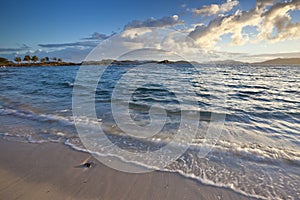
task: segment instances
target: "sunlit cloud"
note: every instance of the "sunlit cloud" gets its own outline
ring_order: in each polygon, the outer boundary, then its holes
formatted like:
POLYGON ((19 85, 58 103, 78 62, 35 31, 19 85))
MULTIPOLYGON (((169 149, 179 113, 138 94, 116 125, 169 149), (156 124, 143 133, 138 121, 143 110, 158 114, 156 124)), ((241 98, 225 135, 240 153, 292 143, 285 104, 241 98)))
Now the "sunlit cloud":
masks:
POLYGON ((195 40, 200 47, 213 49, 219 40, 220 41, 222 36, 229 33, 231 37, 231 41, 230 45, 243 45, 248 42, 271 41, 271 42, 280 41, 297 38, 300 36, 300 23, 292 23, 289 12, 293 10, 300 10, 300 1, 298 0, 273 4, 273 0, 257 0, 255 7, 248 11, 238 11, 232 14, 223 16, 219 16, 215 18, 207 25, 199 25, 195 27, 193 31, 190 32, 189 36, 195 40), (243 33, 243 29, 249 26, 254 27, 258 32, 256 39, 250 39, 248 34, 243 33))
POLYGON ((205 6, 202 7, 197 9, 193 9, 192 12, 196 15, 200 15, 209 16, 219 14, 226 13, 230 11, 239 4, 239 1, 235 0, 226 0, 228 1, 223 4, 219 5, 217 4, 213 4, 205 6))
POLYGON ((290 11, 299 10, 300 8, 300 1, 298 0, 292 0, 294 1, 279 3, 277 4, 272 7, 261 16, 264 18, 264 22, 263 22, 261 27, 260 28, 260 32, 259 37, 262 39, 266 39, 275 42, 284 40, 292 38, 298 38, 300 35, 300 23, 293 23, 291 17, 289 13, 290 11))
MULTIPOLYGON (((185 60, 202 62, 206 62, 212 60, 215 55, 214 53, 204 51, 195 44, 194 40, 186 36, 188 33, 176 30, 171 28, 161 27, 144 27, 142 28, 138 28, 125 30, 120 33, 115 35, 102 43, 93 50, 93 55, 97 56, 89 56, 86 60, 91 60, 114 59, 119 60, 125 59, 124 56, 132 54, 132 52, 143 52, 138 54, 135 53, 134 55, 139 57, 131 57, 131 59, 136 60, 165 60, 163 59, 172 60, 176 59, 179 60, 185 60), (155 49, 155 52, 165 52, 161 55, 158 54, 152 55, 149 54, 149 49, 155 49)), ((126 59, 130 59, 127 56, 126 59)))

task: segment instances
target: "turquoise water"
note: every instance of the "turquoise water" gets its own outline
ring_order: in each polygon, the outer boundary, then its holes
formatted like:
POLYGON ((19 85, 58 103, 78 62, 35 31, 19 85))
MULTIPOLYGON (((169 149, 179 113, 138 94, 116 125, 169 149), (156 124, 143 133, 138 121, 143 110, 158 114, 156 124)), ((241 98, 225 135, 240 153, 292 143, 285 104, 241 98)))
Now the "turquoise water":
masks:
MULTIPOLYGON (((97 120, 82 116, 81 120, 87 123, 100 125, 105 131, 111 142, 123 149, 144 151, 142 147, 155 151, 174 138, 179 127, 182 110, 199 113, 199 129, 196 135, 187 142, 190 147, 182 156, 162 170, 178 172, 185 176, 191 177, 207 184, 230 188, 245 195, 268 199, 297 199, 300 195, 300 66, 224 66, 202 65, 197 66, 197 70, 190 66, 172 66, 174 74, 167 73, 162 66, 155 66, 149 70, 141 71, 137 74, 128 74, 134 66, 109 66, 100 79, 95 96, 95 107, 97 115, 97 120), (117 125, 112 112, 111 105, 115 105, 117 109, 126 105, 122 92, 130 89, 134 91, 131 96, 129 107, 131 118, 143 127, 151 122, 149 115, 149 110, 153 104, 165 108, 167 114, 164 125, 160 133, 151 138, 151 146, 146 142, 134 137, 124 137, 124 133, 117 125), (205 140, 205 134, 210 124, 210 118, 214 114, 225 116, 225 122, 221 133, 214 146, 205 140), (111 96, 118 81, 127 73, 129 82, 121 86, 118 97, 111 102, 111 96), (190 87, 185 90, 184 97, 187 101, 181 104, 175 91, 181 91, 182 82, 188 83, 190 87), (203 149, 211 149, 205 157, 199 155, 203 149), (197 105, 190 104, 188 100, 192 98, 197 99, 197 105), (158 79, 170 87, 154 82, 158 79), (142 87, 134 88, 138 82, 142 87)), ((76 75, 79 67, 67 66, 65 67, 31 67, 9 68, 0 70, 0 134, 5 139, 26 142, 59 142, 69 145, 78 150, 85 150, 79 139, 74 123, 72 109, 72 97, 76 75)), ((88 89, 90 80, 97 78, 92 75, 80 85, 76 86, 83 96, 88 89)), ((120 156, 118 150, 107 148, 103 147, 99 153, 120 156)), ((82 106, 94 99, 82 98, 82 106)), ((147 167, 156 168, 155 164, 149 163, 147 167)), ((125 158, 130 162, 137 161, 125 158)))

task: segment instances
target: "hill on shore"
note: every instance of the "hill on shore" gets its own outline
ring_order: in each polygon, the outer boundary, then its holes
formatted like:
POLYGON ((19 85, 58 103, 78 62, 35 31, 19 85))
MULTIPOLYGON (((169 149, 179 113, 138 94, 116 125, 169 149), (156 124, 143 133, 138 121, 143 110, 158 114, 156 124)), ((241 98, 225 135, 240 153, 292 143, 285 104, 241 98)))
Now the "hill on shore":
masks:
POLYGON ((268 60, 261 62, 257 62, 249 63, 232 60, 214 61, 208 63, 210 64, 220 64, 225 65, 223 64, 230 65, 238 65, 247 64, 264 65, 300 65, 300 58, 275 58, 277 59, 268 60))
POLYGON ((274 64, 281 65, 300 65, 300 58, 278 58, 270 60, 269 60, 262 62, 256 63, 252 63, 255 64, 271 65, 276 65, 274 64))

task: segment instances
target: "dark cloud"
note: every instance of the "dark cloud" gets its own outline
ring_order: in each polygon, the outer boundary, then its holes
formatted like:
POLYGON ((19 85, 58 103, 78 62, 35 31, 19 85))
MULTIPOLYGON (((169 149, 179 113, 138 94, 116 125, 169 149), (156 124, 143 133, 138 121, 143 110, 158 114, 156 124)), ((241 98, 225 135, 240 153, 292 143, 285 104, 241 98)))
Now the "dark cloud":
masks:
POLYGON ((112 35, 108 35, 96 32, 94 32, 90 37, 82 38, 84 40, 103 40, 107 39, 113 35, 115 34, 113 33, 112 35))
POLYGON ((77 42, 69 43, 64 43, 48 44, 38 44, 38 46, 45 48, 55 48, 72 47, 96 47, 98 44, 98 42, 90 41, 85 41, 81 42, 77 42))
POLYGON ((0 52, 14 52, 28 50, 31 48, 25 44, 24 43, 21 47, 15 48, 0 48, 0 52))
POLYGON ((95 47, 99 44, 99 40, 100 41, 107 39, 115 34, 116 33, 114 33, 110 35, 103 34, 96 32, 95 32, 89 37, 83 38, 80 40, 85 40, 87 41, 83 41, 68 43, 63 43, 45 44, 38 44, 38 46, 45 48, 57 48, 74 47, 95 47))
POLYGON ((176 15, 168 17, 166 17, 160 18, 162 19, 157 19, 151 18, 144 21, 135 20, 131 22, 129 22, 126 26, 125 24, 124 30, 126 30, 134 28, 152 27, 166 27, 173 26, 178 24, 182 24, 185 22, 182 20, 178 20, 178 16, 176 15))

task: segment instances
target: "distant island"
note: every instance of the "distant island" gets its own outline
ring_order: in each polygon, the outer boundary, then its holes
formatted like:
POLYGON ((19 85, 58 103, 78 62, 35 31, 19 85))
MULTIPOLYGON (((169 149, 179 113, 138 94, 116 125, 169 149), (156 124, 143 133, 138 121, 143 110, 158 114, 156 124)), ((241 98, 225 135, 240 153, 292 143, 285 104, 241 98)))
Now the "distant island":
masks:
POLYGON ((213 64, 222 65, 220 64, 225 65, 238 65, 251 64, 249 63, 243 62, 232 60, 223 60, 219 61, 211 61, 204 64, 213 64))
POLYGON ((84 61, 80 64, 85 65, 135 65, 151 63, 162 64, 176 64, 187 65, 196 64, 196 62, 178 61, 172 61, 166 60, 160 61, 148 60, 144 61, 136 60, 121 60, 103 59, 105 60, 97 61, 84 61))
MULTIPOLYGON (((120 60, 104 59, 100 61, 84 61, 79 63, 69 62, 65 62, 60 59, 55 57, 51 59, 49 57, 45 57, 40 59, 36 56, 32 56, 26 55, 23 60, 19 57, 15 57, 14 61, 9 61, 8 59, 0 57, 0 67, 24 67, 47 66, 67 66, 90 65, 137 65, 150 63, 163 64, 178 64, 183 65, 200 64, 196 62, 178 61, 171 61, 167 60, 159 61, 149 60, 145 61, 133 60, 120 60)), ((266 60, 268 61, 250 63, 237 61, 233 60, 213 61, 201 64, 205 64, 226 65, 283 65, 300 65, 300 58, 276 58, 278 59, 266 60)))

